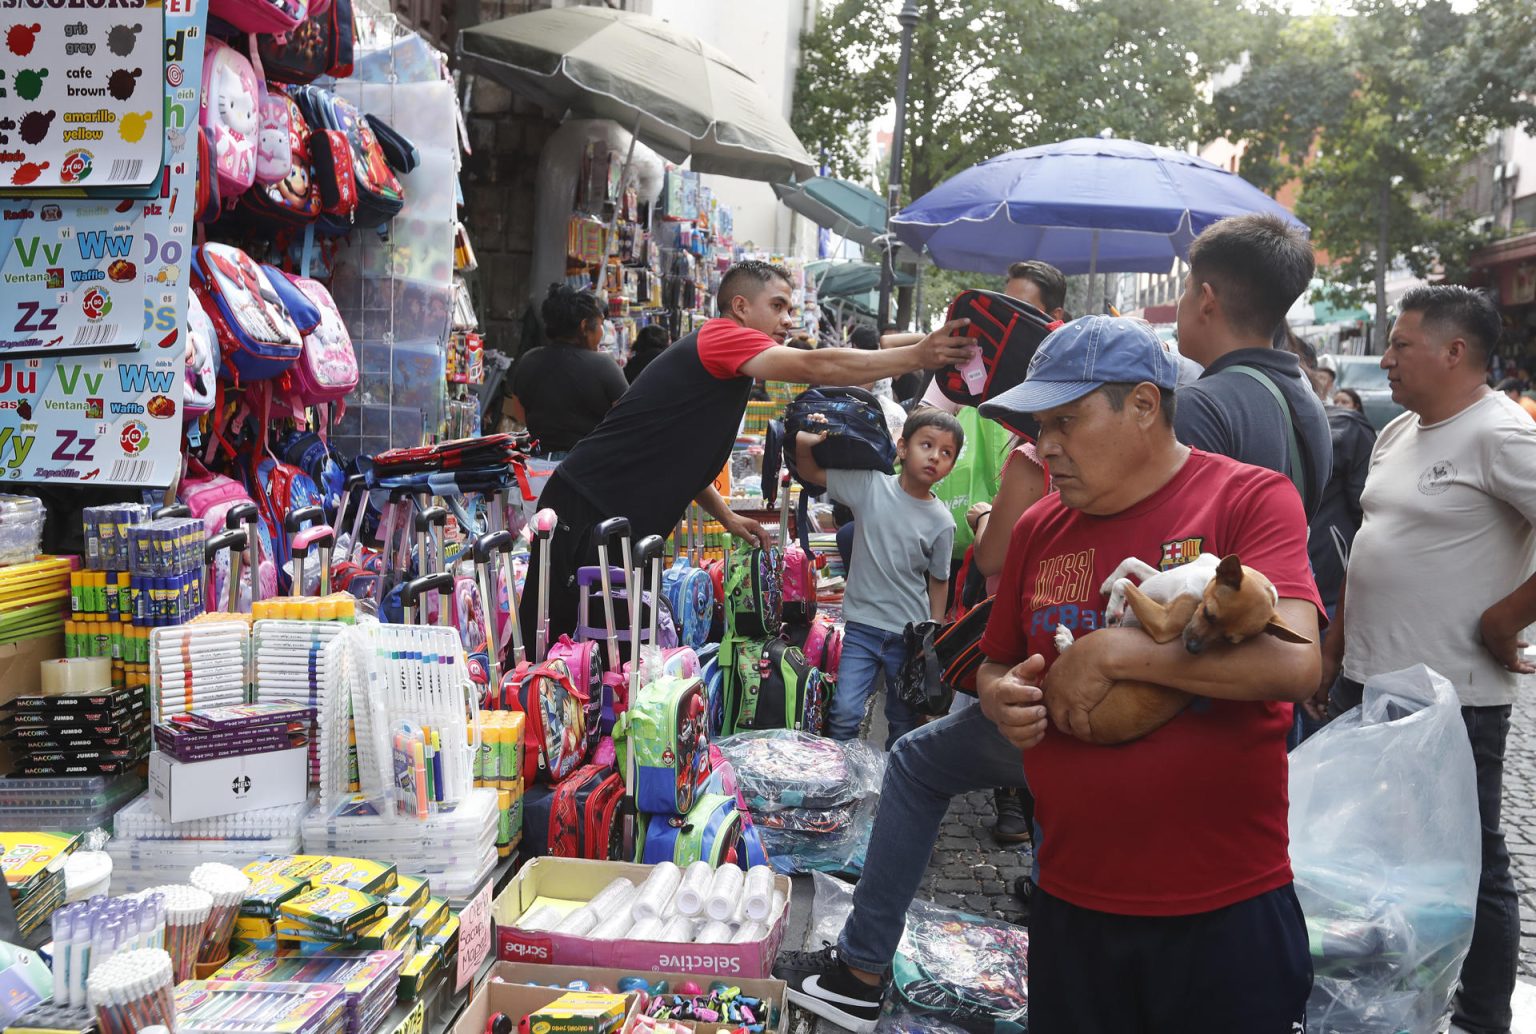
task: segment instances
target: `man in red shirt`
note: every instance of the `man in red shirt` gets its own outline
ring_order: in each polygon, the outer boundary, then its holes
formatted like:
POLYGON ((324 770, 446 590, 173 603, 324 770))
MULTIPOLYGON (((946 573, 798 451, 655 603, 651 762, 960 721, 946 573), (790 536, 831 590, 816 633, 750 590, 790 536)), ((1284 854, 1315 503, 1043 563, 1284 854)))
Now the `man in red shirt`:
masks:
POLYGON ((1301 1029, 1312 977, 1305 925, 1292 887, 1288 855, 1286 739, 1294 702, 1305 699, 1319 678, 1317 593, 1307 564, 1305 515, 1294 485, 1280 474, 1180 445, 1172 432, 1177 363, 1143 322, 1093 315, 1061 327, 1041 342, 1025 383, 982 407, 983 416, 1034 415, 1041 423, 1037 451, 1057 490, 1026 511, 1014 529, 983 647, 979 706, 958 711, 905 736, 890 757, 873 844, 839 943, 817 952, 781 952, 774 974, 788 982, 791 1001, 856 1031, 874 1030, 884 977, 921 875, 926 852, 879 850, 892 844, 931 845, 953 795, 989 786, 1029 785, 1037 799, 1039 886, 1031 900, 1030 1034, 1203 1034, 1286 1034, 1301 1029), (1314 643, 1294 646, 1268 636, 1191 656, 1180 641, 1160 647, 1138 628, 1103 630, 1104 580, 1130 555, 1161 569, 1192 561, 1202 552, 1237 555, 1276 584, 1281 620, 1314 643), (1091 730, 1093 709, 1120 679, 1182 688, 1201 698, 1165 725, 1128 744, 1101 748, 1073 737, 1091 730), (1072 629, 1078 641, 1059 661, 1053 640, 1058 625, 1072 629))
POLYGON ((1286 1032, 1302 1030, 1312 975, 1304 920, 1292 888, 1288 853, 1286 737, 1294 703, 1305 699, 1319 672, 1318 630, 1321 605, 1307 564, 1305 515, 1293 485, 1279 474, 1180 445, 1173 434, 1174 362, 1145 324, 1095 315, 1065 326, 1042 343, 1025 382, 987 408, 1034 414, 1042 427, 1037 448, 1057 491, 1027 511, 1016 527, 982 649, 987 659, 977 680, 983 711, 1023 753, 1025 776, 1037 799, 1039 885, 1031 906, 1031 1032, 1286 1032), (1191 655, 1180 639, 1160 646, 1138 628, 1104 629, 1104 580, 1130 555, 1165 571, 1205 553, 1232 554, 1270 578, 1278 592, 1279 618, 1313 642, 1292 643, 1268 636, 1191 655), (1094 709, 1124 680, 1170 686, 1196 695, 1194 703, 1166 724, 1127 744, 1107 748, 1090 743, 1094 709), (1059 657, 1052 637, 1059 625, 1073 630, 1078 642, 1059 657))
MULTIPOLYGON (((800 350, 783 344, 794 315, 791 275, 782 267, 751 260, 738 263, 723 276, 718 293, 719 316, 670 346, 647 367, 592 432, 580 440, 548 480, 539 504, 556 511, 560 522, 551 543, 549 618, 550 638, 574 630, 579 602, 577 569, 597 562, 593 528, 607 517, 628 517, 634 539, 670 533, 691 501, 696 501, 733 536, 761 543, 765 536, 759 524, 732 511, 712 485, 731 455, 754 379, 825 385, 860 384, 914 370, 966 362, 976 347, 967 338, 954 336, 965 324, 958 320, 909 346, 872 352, 850 349, 800 350)), ((534 642, 535 606, 526 595, 520 613, 526 642, 534 642)), ((540 559, 535 550, 526 584, 538 584, 540 559)))

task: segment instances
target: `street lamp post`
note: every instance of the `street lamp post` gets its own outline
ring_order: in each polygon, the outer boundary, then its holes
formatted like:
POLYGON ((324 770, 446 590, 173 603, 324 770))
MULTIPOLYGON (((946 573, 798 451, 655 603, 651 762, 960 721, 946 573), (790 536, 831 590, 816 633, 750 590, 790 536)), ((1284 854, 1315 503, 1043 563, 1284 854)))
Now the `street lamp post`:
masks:
MULTIPOLYGON (((895 100, 895 113, 887 201, 887 224, 899 212, 902 177, 906 99, 909 76, 913 33, 918 19, 918 0, 906 0, 898 18, 901 28, 900 51, 895 100)), ((890 309, 891 295, 894 284, 894 244, 888 237, 884 243, 881 261, 881 277, 877 319, 881 332, 890 322, 890 309)))

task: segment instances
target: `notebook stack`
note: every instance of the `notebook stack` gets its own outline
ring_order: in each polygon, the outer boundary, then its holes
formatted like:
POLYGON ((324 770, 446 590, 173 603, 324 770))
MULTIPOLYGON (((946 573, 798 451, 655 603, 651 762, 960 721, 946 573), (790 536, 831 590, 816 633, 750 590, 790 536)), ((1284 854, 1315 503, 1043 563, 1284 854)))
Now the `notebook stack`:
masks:
POLYGON ((54 911, 64 904, 66 895, 64 867, 66 860, 79 843, 80 835, 37 832, 0 833, 0 867, 8 885, 18 924, 24 937, 29 936, 51 918, 54 911))

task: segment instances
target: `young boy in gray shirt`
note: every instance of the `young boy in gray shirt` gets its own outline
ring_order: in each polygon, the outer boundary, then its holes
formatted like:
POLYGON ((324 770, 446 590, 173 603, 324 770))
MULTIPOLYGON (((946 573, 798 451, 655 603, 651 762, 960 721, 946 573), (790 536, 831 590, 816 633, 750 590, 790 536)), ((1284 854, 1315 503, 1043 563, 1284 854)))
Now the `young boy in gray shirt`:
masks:
MULTIPOLYGON (((877 673, 884 668, 887 687, 893 686, 905 653, 903 633, 907 623, 942 619, 955 523, 945 505, 933 495, 932 487, 951 471, 963 445, 964 433, 958 421, 946 412, 924 408, 907 417, 898 445, 899 474, 888 475, 866 470, 826 470, 817 465, 810 450, 820 437, 801 431, 795 443, 798 474, 807 482, 825 485, 831 498, 849 507, 855 515, 854 545, 843 605, 845 628, 837 689, 830 708, 828 736, 842 741, 856 738, 877 673)), ((885 710, 889 728, 886 749, 918 724, 918 714, 888 689, 885 710)))

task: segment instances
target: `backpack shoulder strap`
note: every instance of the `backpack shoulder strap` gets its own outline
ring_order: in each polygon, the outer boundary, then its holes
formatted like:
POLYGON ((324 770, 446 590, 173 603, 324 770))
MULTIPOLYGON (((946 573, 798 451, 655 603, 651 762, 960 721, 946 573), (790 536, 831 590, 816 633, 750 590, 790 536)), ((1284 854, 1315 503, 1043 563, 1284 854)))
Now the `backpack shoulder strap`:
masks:
POLYGON ((1270 378, 1254 367, 1245 365, 1235 365, 1227 369, 1246 375, 1265 387, 1280 408, 1286 427, 1290 460, 1289 476, 1305 505, 1307 498, 1306 456, 1300 446, 1290 405, 1278 387, 1270 378))

